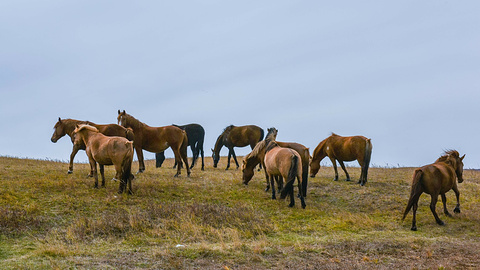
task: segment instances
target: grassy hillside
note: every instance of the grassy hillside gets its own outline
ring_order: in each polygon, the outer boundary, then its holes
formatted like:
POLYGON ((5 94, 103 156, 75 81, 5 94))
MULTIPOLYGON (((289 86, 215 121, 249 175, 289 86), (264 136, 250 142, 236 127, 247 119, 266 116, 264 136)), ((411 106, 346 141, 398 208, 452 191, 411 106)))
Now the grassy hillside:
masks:
MULTIPOLYGON (((447 225, 437 226, 428 206, 430 199, 425 193, 421 198, 417 218, 418 232, 410 232, 411 212, 402 223, 401 217, 408 198, 413 168, 371 168, 367 185, 361 188, 356 182, 333 181, 333 168, 322 167, 318 176, 310 179, 306 209, 301 209, 298 198, 294 208, 287 208, 288 201, 270 200, 271 194, 264 191, 265 183, 263 173, 257 173, 248 186, 241 185, 241 170, 226 170, 223 156, 218 169, 213 169, 211 159, 207 159, 205 172, 194 167, 190 179, 184 175, 174 179, 173 160, 167 160, 162 168, 156 169, 153 161, 146 161, 147 171, 136 176, 133 185, 135 195, 117 195, 118 183, 110 180, 114 175, 113 167, 106 168, 107 188, 93 189, 93 178, 86 178, 89 169, 87 164, 75 164, 74 174, 66 175, 68 164, 60 162, 31 160, 0 157, 0 263, 1 269, 205 269, 346 269, 476 268, 480 267, 480 221, 480 172, 469 170, 464 171, 465 182, 460 185, 462 213, 449 218, 443 214, 441 202, 437 204, 437 212, 447 225)), ((448 210, 453 214, 455 199, 453 192, 448 192, 448 210)), ((360 172, 359 168, 349 168, 353 179, 358 179, 360 172)))

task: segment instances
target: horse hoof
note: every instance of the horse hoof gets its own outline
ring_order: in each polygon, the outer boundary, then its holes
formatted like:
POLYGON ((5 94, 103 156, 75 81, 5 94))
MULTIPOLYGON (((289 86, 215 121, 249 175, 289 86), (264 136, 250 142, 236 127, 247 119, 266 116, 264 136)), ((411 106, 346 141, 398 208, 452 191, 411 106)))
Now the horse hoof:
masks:
POLYGON ((458 213, 457 214, 461 212, 460 210, 461 209, 457 207, 454 209, 454 213, 458 213))
POLYGON ((344 181, 350 182, 351 180, 352 179, 348 178, 344 181))
POLYGON ((294 208, 294 204, 289 204, 288 207, 292 208, 293 206, 294 208))
POLYGON ((138 170, 136 174, 139 174, 144 172, 144 170, 138 170))
POLYGON ((68 169, 67 174, 72 174, 73 172, 73 170, 69 170, 68 169))
POLYGON ((442 221, 440 220, 436 222, 438 223, 437 224, 442 226, 446 224, 442 221))
POLYGON ((413 231, 417 231, 417 227, 416 226, 412 226, 414 227, 411 227, 412 232, 413 231))
POLYGON ((306 207, 306 205, 302 205, 302 209, 305 209, 306 207))

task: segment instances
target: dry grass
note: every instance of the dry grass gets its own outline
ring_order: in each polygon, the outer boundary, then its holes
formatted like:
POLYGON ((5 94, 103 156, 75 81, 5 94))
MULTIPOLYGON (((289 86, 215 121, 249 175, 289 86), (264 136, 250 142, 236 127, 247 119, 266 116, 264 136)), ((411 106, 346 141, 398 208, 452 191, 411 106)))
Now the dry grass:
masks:
MULTIPOLYGON (((479 250, 480 214, 478 194, 480 190, 480 172, 468 169, 464 174, 465 182, 460 185, 462 213, 450 218, 440 215, 447 225, 437 226, 428 208, 429 196, 422 195, 417 218, 418 232, 410 232, 411 213, 403 223, 400 219, 408 197, 413 168, 371 168, 367 187, 361 187, 354 182, 333 181, 333 168, 322 168, 316 178, 310 179, 306 210, 300 209, 298 199, 294 208, 287 208, 287 201, 271 201, 269 193, 264 192, 265 182, 262 173, 257 173, 249 186, 241 185, 241 170, 225 170, 225 158, 221 159, 220 167, 213 170, 211 159, 207 159, 206 172, 194 167, 191 179, 184 176, 173 179, 172 160, 167 160, 163 168, 154 169, 154 161, 147 161, 145 173, 138 175, 133 183, 135 194, 131 196, 116 194, 118 182, 108 181, 105 189, 93 189, 93 179, 87 177, 88 164, 76 164, 73 175, 66 175, 68 165, 61 162, 0 157, 0 265, 2 269, 272 269, 426 269, 476 268, 480 265, 479 250)), ((447 194, 449 210, 455 206, 453 191, 447 194)), ((360 172, 358 168, 348 168, 353 178, 358 178, 360 172)), ((114 176, 113 167, 106 170, 107 179, 114 176)), ((442 212, 440 202, 436 211, 442 212)))

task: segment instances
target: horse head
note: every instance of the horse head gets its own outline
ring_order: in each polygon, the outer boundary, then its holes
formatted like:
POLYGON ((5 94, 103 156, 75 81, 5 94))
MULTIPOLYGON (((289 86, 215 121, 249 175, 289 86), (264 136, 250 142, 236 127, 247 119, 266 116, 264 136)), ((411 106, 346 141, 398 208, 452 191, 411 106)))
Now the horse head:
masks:
POLYGON ((243 158, 242 169, 242 177, 243 183, 244 185, 248 185, 249 181, 253 178, 254 174, 254 170, 253 166, 248 166, 248 161, 244 159, 243 158))
POLYGON ((455 171, 458 180, 458 184, 463 182, 463 166, 464 168, 463 160, 465 156, 465 153, 461 158, 457 150, 450 150, 446 151, 444 156, 440 157, 437 161, 442 161, 452 166, 455 171))
POLYGON ((54 127, 54 132, 51 138, 51 140, 54 144, 55 143, 62 137, 66 135, 66 130, 65 132, 64 124, 61 119, 60 117, 59 117, 57 122, 54 127))
POLYGON ((118 112, 117 121, 118 125, 120 125, 124 127, 126 127, 126 113, 124 109, 122 113, 119 109, 118 112))
POLYGON ((272 127, 273 128, 268 128, 267 131, 268 131, 266 136, 265 139, 265 140, 267 143, 271 141, 275 141, 278 133, 278 130, 276 128, 272 127))
POLYGON ((214 149, 210 149, 212 150, 212 155, 213 163, 214 161, 213 167, 216 168, 218 164, 220 158, 219 153, 217 154, 214 149))

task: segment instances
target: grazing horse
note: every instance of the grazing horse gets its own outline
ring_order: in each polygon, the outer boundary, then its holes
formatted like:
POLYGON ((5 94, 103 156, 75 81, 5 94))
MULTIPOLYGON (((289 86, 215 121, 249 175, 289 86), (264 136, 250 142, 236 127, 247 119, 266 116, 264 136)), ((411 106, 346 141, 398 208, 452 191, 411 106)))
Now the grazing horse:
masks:
POLYGON ((232 156, 235 162, 238 170, 239 165, 234 151, 234 147, 244 147, 250 145, 252 150, 259 141, 263 140, 264 134, 263 129, 259 127, 254 125, 238 126, 231 125, 226 127, 222 133, 217 139, 215 145, 213 150, 212 148, 212 156, 214 163, 213 167, 216 168, 218 163, 220 159, 220 151, 223 146, 226 146, 229 150, 226 170, 228 170, 230 166, 230 160, 232 156))
POLYGON ((456 213, 460 213, 459 192, 456 179, 459 183, 463 183, 463 160, 465 156, 460 157, 459 153, 455 150, 449 150, 432 164, 426 165, 415 170, 412 183, 410 197, 402 219, 403 221, 412 207, 413 207, 413 217, 411 230, 415 231, 417 230, 416 221, 416 213, 418 206, 419 197, 424 192, 431 195, 430 209, 438 225, 444 225, 444 223, 438 216, 436 212, 436 204, 438 199, 438 195, 441 195, 445 216, 453 217, 448 211, 446 207, 446 193, 452 188, 456 196, 457 204, 453 211, 456 213))
MULTIPOLYGON (((191 169, 193 168, 200 153, 201 156, 202 164, 201 170, 204 171, 204 151, 203 147, 205 134, 205 130, 201 125, 197 124, 188 124, 183 126, 173 125, 184 130, 187 134, 188 140, 188 144, 192 151, 193 156, 192 161, 190 168, 191 169)), ((156 154, 156 167, 161 167, 165 159, 164 151, 156 154)), ((177 164, 175 162, 174 169, 177 164)))
MULTIPOLYGON (((270 141, 274 141, 281 147, 288 148, 295 150, 300 155, 302 164, 302 193, 303 197, 306 197, 306 193, 308 180, 308 169, 310 158, 309 149, 303 145, 298 143, 288 142, 283 142, 275 141, 276 137, 278 130, 274 128, 269 128, 265 139, 257 144, 250 154, 248 154, 244 157, 242 167, 243 178, 243 182, 246 186, 252 178, 254 174, 254 167, 258 164, 264 163, 264 159, 266 146, 270 141)), ((267 185, 265 191, 268 191, 270 187, 270 182, 268 177, 266 174, 266 181, 267 185)))
POLYGON ((59 117, 58 121, 54 127, 54 132, 51 138, 51 142, 55 143, 62 137, 66 135, 70 136, 73 146, 72 152, 70 156, 68 174, 73 173, 73 161, 75 156, 79 150, 85 150, 86 148, 85 144, 80 140, 75 141, 73 135, 75 129, 77 125, 82 124, 87 124, 93 126, 99 130, 99 132, 107 136, 115 136, 124 137, 131 141, 134 140, 134 134, 132 130, 128 129, 116 124, 112 124, 100 125, 87 121, 83 121, 71 119, 62 119, 59 117))
POLYGON ((294 188, 295 179, 298 179, 299 196, 302 208, 305 208, 306 206, 302 190, 302 173, 301 158, 297 151, 293 150, 294 149, 280 147, 275 141, 270 141, 265 150, 265 155, 264 162, 266 171, 271 183, 272 195, 272 199, 276 199, 275 193, 274 178, 276 176, 281 176, 286 180, 285 187, 281 190, 281 194, 280 198, 284 200, 288 193, 290 196, 290 202, 289 207, 293 207, 295 203, 294 188))
POLYGON ((133 176, 131 173, 131 167, 133 159, 133 143, 125 138, 113 136, 113 137, 103 135, 96 127, 83 124, 78 126, 74 131, 75 140, 81 140, 86 146, 86 151, 95 181, 95 188, 98 188, 98 177, 96 164, 99 164, 102 181, 102 187, 105 187, 104 165, 114 165, 116 172, 116 179, 120 179, 120 184, 118 193, 122 193, 127 189, 128 194, 132 194, 132 188, 131 183, 133 176))
MULTIPOLYGON (((120 125, 132 129, 135 135, 134 146, 135 150, 137 153, 139 164, 139 173, 144 171, 145 167, 142 149, 150 152, 157 153, 164 151, 169 147, 171 147, 175 156, 175 161, 180 165, 182 164, 182 159, 185 164, 187 172, 187 176, 190 176, 190 169, 188 165, 187 154, 188 138, 185 131, 175 126, 151 127, 141 122, 132 116, 123 111, 118 110, 118 115, 117 120, 120 125)), ((181 174, 181 166, 178 166, 175 178, 181 174)))
POLYGON ((346 180, 350 182, 350 177, 343 162, 346 161, 352 161, 357 160, 361 168, 361 175, 358 183, 363 186, 367 183, 367 178, 372 149, 371 139, 361 136, 343 137, 333 133, 332 135, 320 142, 314 151, 310 166, 310 176, 314 178, 320 168, 320 162, 327 156, 329 157, 333 165, 335 172, 334 182, 338 180, 338 173, 336 163, 337 159, 346 175, 346 180))

